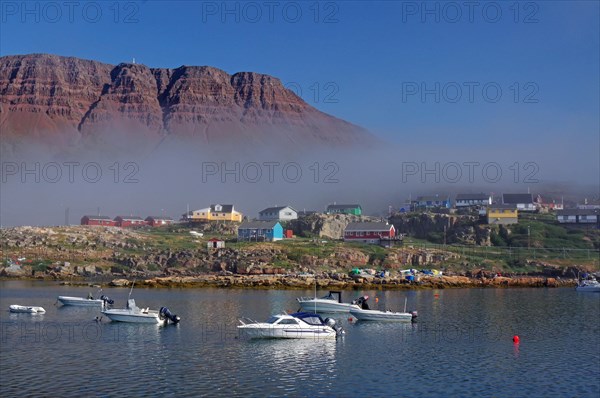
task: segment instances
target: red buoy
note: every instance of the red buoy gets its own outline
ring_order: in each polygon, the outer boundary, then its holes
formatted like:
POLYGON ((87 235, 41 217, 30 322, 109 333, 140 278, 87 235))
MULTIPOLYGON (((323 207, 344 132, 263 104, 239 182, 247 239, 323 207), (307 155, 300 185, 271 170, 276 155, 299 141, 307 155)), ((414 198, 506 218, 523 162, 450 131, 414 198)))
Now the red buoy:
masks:
POLYGON ((520 343, 520 339, 518 335, 514 335, 513 338, 513 343, 518 344, 520 343))

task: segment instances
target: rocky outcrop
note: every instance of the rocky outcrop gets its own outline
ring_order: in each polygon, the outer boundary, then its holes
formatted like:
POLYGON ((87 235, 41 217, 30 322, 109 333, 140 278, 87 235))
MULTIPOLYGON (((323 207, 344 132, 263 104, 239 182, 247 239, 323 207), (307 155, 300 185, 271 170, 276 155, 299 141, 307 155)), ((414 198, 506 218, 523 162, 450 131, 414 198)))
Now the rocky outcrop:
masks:
POLYGON ((175 141, 193 142, 203 146, 222 143, 228 146, 245 144, 296 145, 308 147, 315 145, 336 147, 368 144, 373 138, 363 129, 319 111, 309 105, 274 77, 252 72, 242 72, 232 75, 213 67, 182 66, 175 69, 150 68, 140 64, 123 63, 116 66, 78 58, 41 54, 0 57, 0 119, 3 146, 17 145, 25 140, 61 148, 68 146, 99 148, 103 145, 111 147, 130 143, 150 147, 175 141))
POLYGON ((290 227, 294 232, 295 235, 306 237, 317 237, 335 239, 342 239, 344 235, 344 231, 347 225, 351 222, 376 221, 381 221, 381 219, 372 217, 341 214, 331 214, 315 213, 305 216, 301 216, 297 219, 290 222, 290 227))
POLYGON ((491 246, 491 227, 478 224, 478 217, 469 215, 460 215, 433 213, 424 212, 426 213, 394 214, 388 221, 393 224, 398 233, 406 234, 421 239, 426 239, 436 243, 444 243, 455 244, 487 246, 491 246))

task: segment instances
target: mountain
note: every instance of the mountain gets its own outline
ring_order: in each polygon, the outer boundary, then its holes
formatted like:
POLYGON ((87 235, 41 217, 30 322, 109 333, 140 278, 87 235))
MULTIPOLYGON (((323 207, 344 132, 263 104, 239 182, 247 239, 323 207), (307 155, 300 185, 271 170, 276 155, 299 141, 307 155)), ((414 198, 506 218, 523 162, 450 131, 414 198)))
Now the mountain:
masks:
POLYGON ((9 147, 16 148, 24 143, 34 143, 58 149, 71 148, 134 145, 155 148, 173 141, 204 147, 213 145, 240 146, 264 145, 309 147, 320 146, 334 148, 368 145, 374 138, 365 129, 319 111, 305 102, 291 90, 285 88, 278 78, 253 72, 240 72, 232 75, 211 66, 182 66, 176 69, 150 68, 141 64, 122 63, 116 66, 90 60, 43 54, 0 56, 0 122, 3 148, 9 147))

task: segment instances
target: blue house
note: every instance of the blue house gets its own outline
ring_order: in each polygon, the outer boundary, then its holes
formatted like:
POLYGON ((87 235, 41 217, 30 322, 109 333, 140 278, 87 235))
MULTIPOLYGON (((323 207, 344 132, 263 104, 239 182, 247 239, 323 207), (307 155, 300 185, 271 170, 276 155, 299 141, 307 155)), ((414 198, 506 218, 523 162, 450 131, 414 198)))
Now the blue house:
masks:
POLYGON ((279 222, 275 221, 243 221, 238 228, 238 241, 275 241, 283 239, 283 229, 279 222))
POLYGON ((433 196, 419 196, 416 201, 413 201, 413 208, 417 209, 418 208, 424 209, 435 208, 450 208, 451 206, 450 200, 448 196, 442 196, 437 195, 433 196))

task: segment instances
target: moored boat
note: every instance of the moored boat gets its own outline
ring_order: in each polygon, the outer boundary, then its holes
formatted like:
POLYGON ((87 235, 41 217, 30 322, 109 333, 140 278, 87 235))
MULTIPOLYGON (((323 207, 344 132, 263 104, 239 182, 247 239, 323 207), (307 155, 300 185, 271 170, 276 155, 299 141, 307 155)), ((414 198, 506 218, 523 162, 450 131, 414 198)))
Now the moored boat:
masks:
POLYGON ((171 323, 175 324, 180 321, 180 317, 171 313, 169 309, 165 307, 161 307, 159 311, 155 310, 151 310, 148 308, 142 309, 137 306, 134 299, 128 299, 127 307, 123 309, 107 309, 101 312, 113 321, 118 322, 138 323, 161 324, 166 324, 171 323))
MULTIPOLYGON (((407 312, 405 307, 404 312, 396 312, 388 310, 386 311, 374 310, 369 308, 367 302, 368 296, 364 296, 358 300, 359 308, 354 308, 350 310, 350 314, 357 319, 361 321, 380 321, 393 322, 414 321, 417 316, 417 311, 413 311, 407 312)), ((406 308, 406 301, 405 306, 406 308)))
POLYGON ((103 294, 99 299, 95 299, 92 297, 85 298, 83 297, 60 296, 56 299, 64 305, 71 306, 77 306, 96 307, 98 306, 103 307, 108 306, 114 304, 114 300, 113 300, 103 294))
POLYGON ((9 307, 9 311, 13 313, 24 313, 39 314, 44 313, 46 312, 44 308, 43 307, 35 306, 10 305, 9 307))
POLYGON ((301 297, 297 299, 303 311, 309 311, 321 313, 348 313, 351 308, 360 308, 354 303, 346 303, 342 302, 342 293, 339 291, 330 291, 327 295, 320 298, 314 297, 301 297))
POLYGON ((595 279, 584 279, 579 282, 577 287, 576 288, 577 291, 582 292, 600 292, 600 282, 599 282, 595 279))
POLYGON ((300 312, 290 314, 284 314, 274 315, 264 322, 258 322, 252 321, 247 324, 245 320, 240 320, 241 325, 237 326, 240 332, 244 333, 251 338, 295 339, 323 339, 334 338, 344 333, 343 329, 336 325, 335 319, 327 318, 324 321, 317 313, 300 312))

